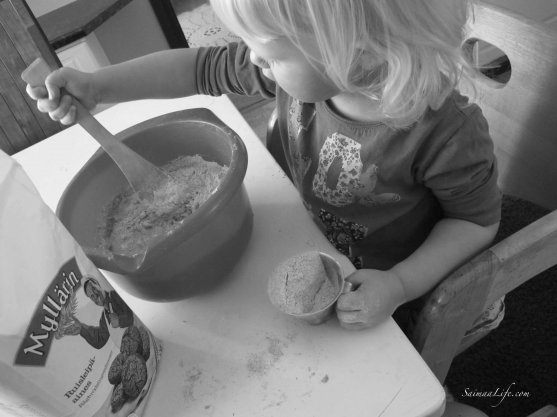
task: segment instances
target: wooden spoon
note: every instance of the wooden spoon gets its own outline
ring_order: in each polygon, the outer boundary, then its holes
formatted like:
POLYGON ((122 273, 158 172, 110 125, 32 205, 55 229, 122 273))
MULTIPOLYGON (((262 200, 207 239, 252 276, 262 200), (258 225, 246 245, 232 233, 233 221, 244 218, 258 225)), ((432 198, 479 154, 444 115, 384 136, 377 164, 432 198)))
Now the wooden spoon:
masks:
MULTIPOLYGON (((95 139, 118 166, 125 176, 130 184, 133 190, 148 198, 145 187, 156 182, 170 179, 169 175, 154 165, 132 150, 120 141, 105 128, 89 111, 80 101, 73 97, 76 108, 76 121, 95 139)), ((53 71, 42 58, 37 58, 27 69, 23 71, 21 77, 24 81, 33 86, 44 85, 46 77, 53 71)), ((63 88, 60 94, 68 94, 63 88)))

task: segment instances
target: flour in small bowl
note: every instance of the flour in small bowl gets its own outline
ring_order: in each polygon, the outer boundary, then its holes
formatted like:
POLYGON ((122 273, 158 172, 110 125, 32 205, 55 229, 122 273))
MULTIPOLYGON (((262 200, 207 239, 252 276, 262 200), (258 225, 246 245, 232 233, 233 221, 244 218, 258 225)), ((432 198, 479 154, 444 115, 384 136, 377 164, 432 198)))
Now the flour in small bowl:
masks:
POLYGON ((199 209, 215 191, 225 176, 228 170, 228 166, 222 166, 215 162, 207 161, 198 155, 178 157, 161 168, 168 173, 171 179, 154 184, 151 189, 144 190, 153 193, 153 198, 142 198, 130 188, 119 194, 106 206, 102 216, 100 231, 100 249, 122 255, 133 256, 144 253, 150 245, 161 238, 169 235, 181 226, 188 217, 199 209))
POLYGON ((337 277, 324 263, 320 253, 316 251, 310 251, 288 259, 277 267, 270 276, 268 284, 268 294, 272 303, 286 313, 297 315, 319 311, 328 306, 337 296, 340 290, 337 277))

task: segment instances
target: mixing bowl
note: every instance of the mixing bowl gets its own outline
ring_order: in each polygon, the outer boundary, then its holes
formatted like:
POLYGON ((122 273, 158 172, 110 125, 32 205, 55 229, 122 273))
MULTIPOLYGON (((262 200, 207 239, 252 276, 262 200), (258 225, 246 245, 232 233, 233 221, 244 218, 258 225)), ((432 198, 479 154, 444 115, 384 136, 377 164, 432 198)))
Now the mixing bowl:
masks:
POLYGON ((228 171, 215 192, 171 234, 154 242, 144 254, 132 257, 117 255, 101 249, 99 228, 103 222, 102 214, 105 206, 128 186, 123 174, 103 150, 99 149, 76 175, 65 190, 57 206, 57 215, 97 267, 109 272, 109 276, 123 289, 140 298, 156 301, 170 301, 186 298, 209 290, 224 281, 247 245, 252 229, 253 215, 243 181, 247 167, 247 151, 239 136, 207 109, 191 109, 168 114, 148 120, 119 133, 117 137, 132 149, 157 166, 162 166, 179 156, 188 155, 199 155, 208 160, 229 166, 228 171))

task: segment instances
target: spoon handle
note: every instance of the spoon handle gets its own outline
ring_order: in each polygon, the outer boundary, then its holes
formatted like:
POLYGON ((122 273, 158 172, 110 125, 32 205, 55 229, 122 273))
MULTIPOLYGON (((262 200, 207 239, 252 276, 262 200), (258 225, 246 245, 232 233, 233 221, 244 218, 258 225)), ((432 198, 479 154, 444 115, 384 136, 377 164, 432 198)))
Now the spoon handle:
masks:
MULTIPOLYGON (((145 159, 121 142, 104 127, 89 111, 79 100, 73 97, 73 101, 76 107, 76 120, 101 146, 107 154, 111 157, 126 177, 134 191, 139 191, 146 183, 167 179, 169 175, 145 159)), ((51 70, 47 63, 42 58, 38 58, 20 75, 24 81, 33 86, 44 85, 46 77, 50 74, 51 70)), ((60 94, 68 94, 63 88, 60 94)))

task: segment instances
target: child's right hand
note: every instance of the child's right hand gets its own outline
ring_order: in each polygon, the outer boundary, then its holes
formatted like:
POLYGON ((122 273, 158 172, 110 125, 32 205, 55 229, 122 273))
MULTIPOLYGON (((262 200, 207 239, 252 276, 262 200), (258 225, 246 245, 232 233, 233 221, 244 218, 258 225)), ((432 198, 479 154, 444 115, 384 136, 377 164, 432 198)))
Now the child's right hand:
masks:
POLYGON ((77 98, 87 109, 93 109, 99 102, 98 93, 93 82, 92 74, 82 72, 68 67, 64 67, 56 70, 47 76, 44 86, 32 86, 28 84, 26 88, 27 94, 33 99, 37 101, 37 107, 41 112, 48 113, 50 118, 65 125, 70 125, 76 121, 76 108, 73 102, 73 97, 77 98), (65 89, 65 93, 61 96, 61 88, 65 89))
POLYGON ((373 327, 381 323, 391 316, 400 305, 407 301, 403 284, 398 275, 391 271, 384 271, 369 269, 358 269, 345 279, 353 285, 355 290, 341 294, 336 305, 337 314, 340 324, 343 328, 356 330, 373 327))

